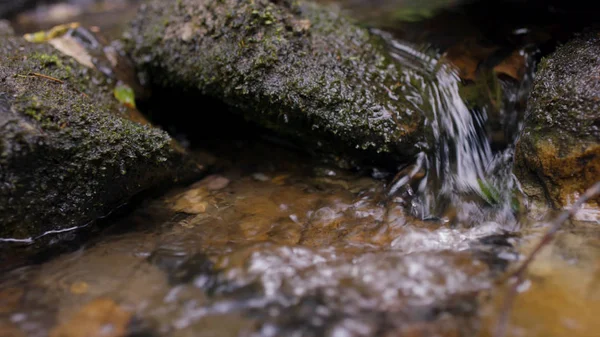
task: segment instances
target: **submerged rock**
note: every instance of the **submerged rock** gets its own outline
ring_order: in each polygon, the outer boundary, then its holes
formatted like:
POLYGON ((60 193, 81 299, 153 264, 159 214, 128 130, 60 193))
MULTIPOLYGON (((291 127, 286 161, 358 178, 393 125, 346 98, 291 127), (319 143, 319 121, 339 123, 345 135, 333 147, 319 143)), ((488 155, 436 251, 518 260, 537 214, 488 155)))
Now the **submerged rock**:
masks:
MULTIPOLYGON (((422 135, 423 117, 405 97, 415 94, 410 82, 414 75, 411 70, 401 68, 387 49, 383 38, 352 23, 338 13, 309 3, 291 1, 243 0, 209 1, 183 0, 174 2, 154 1, 143 7, 134 23, 127 43, 137 65, 150 76, 151 85, 160 90, 173 89, 194 95, 201 94, 219 99, 243 114, 248 119, 297 141, 307 148, 374 158, 381 155, 388 159, 401 160, 418 152, 414 145, 422 135)), ((199 106, 197 109, 182 108, 180 113, 207 116, 214 113, 199 106)))
POLYGON ((165 132, 133 121, 140 118, 134 110, 118 101, 106 77, 96 70, 85 67, 72 58, 61 54, 48 44, 32 44, 8 34, 8 30, 1 30, 0 39, 0 238, 28 239, 38 237, 47 231, 56 231, 82 225, 105 215, 140 191, 161 184, 188 178, 200 171, 200 167, 183 152, 165 132))
POLYGON ((580 194, 600 179, 600 76, 600 34, 596 31, 590 31, 577 37, 563 46, 559 47, 555 53, 542 60, 539 65, 534 87, 528 102, 528 109, 525 128, 517 145, 515 172, 523 184, 525 192, 537 203, 547 203, 554 208, 561 208, 575 201, 580 194))

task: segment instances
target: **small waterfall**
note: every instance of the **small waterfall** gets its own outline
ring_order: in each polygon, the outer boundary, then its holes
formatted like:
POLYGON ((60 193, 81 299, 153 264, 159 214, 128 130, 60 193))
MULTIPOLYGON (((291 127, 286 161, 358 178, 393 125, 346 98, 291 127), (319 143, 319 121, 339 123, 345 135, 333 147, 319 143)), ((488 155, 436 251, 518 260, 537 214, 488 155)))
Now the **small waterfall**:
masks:
POLYGON ((422 218, 459 218, 460 223, 482 220, 482 205, 494 206, 491 208, 514 211, 513 196, 517 183, 512 173, 512 159, 515 137, 522 121, 522 111, 517 111, 517 102, 529 91, 532 74, 526 75, 518 88, 503 88, 503 106, 499 114, 505 118, 503 126, 514 130, 506 130, 506 147, 493 152, 486 128, 488 112, 486 107, 469 108, 460 94, 461 80, 453 66, 443 61, 440 55, 414 47, 406 43, 395 40, 389 35, 380 31, 375 32, 386 40, 392 56, 404 67, 408 68, 406 82, 413 84, 405 89, 404 96, 415 109, 424 115, 427 133, 414 164, 401 171, 390 189, 390 195, 402 195, 413 214, 422 218), (475 210, 481 216, 473 218, 475 210))

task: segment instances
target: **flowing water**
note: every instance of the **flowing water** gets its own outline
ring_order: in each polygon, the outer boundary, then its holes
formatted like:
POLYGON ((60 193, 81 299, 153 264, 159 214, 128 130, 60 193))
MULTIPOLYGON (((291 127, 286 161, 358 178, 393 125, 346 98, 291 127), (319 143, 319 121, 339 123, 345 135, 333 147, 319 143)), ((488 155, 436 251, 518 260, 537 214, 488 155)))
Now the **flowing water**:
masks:
MULTIPOLYGON (((56 252, 20 256, 20 247, 11 243, 0 268, 0 336, 265 336, 493 336, 510 282, 502 278, 530 250, 547 228, 544 223, 531 224, 523 217, 517 182, 511 173, 512 155, 535 65, 531 46, 519 46, 512 52, 519 61, 515 67, 495 66, 496 73, 510 74, 502 78, 490 71, 474 79, 459 71, 469 53, 457 58, 445 48, 408 39, 401 41, 384 31, 373 30, 384 38, 397 61, 414 69, 405 93, 416 109, 426 116, 429 133, 420 147, 422 153, 397 174, 373 169, 358 172, 340 169, 294 151, 262 141, 255 135, 203 143, 197 153, 212 162, 213 173, 190 186, 178 187, 163 196, 145 200, 130 211, 111 217, 105 228, 83 243, 75 238, 56 252), (465 99, 469 90, 475 90, 483 99, 465 99), (519 77, 515 69, 524 68, 519 77)), ((600 312, 600 235, 594 222, 580 222, 562 232, 531 267, 510 314, 508 336, 597 336, 600 326, 594 314, 600 312)))
POLYGON ((485 134, 485 112, 470 111, 459 92, 459 86, 460 80, 457 73, 451 65, 441 63, 439 55, 428 55, 388 36, 387 40, 394 58, 402 64, 409 66, 423 76, 419 78, 411 78, 409 82, 414 86, 410 88, 406 95, 413 104, 417 111, 426 116, 426 124, 431 130, 432 136, 427 142, 426 147, 431 148, 433 154, 431 157, 432 165, 427 167, 427 172, 432 171, 440 182, 439 193, 447 195, 457 192, 478 189, 477 180, 486 179, 486 167, 491 161, 492 157, 491 148, 485 134))
MULTIPOLYGON (((8 301, 5 316, 11 327, 32 336, 42 336, 49 331, 59 337, 62 330, 76 329, 72 322, 88 304, 95 311, 100 300, 115 302, 141 325, 130 329, 148 330, 161 335, 188 336, 279 336, 288 334, 302 336, 363 336, 400 334, 410 331, 471 334, 477 329, 472 319, 477 311, 476 293, 492 287, 492 278, 516 255, 502 229, 493 224, 471 229, 439 229, 437 224, 417 221, 405 215, 401 206, 387 202, 384 184, 377 180, 330 168, 268 148, 262 149, 281 159, 256 158, 252 163, 234 163, 233 168, 152 202, 115 224, 101 236, 75 251, 42 264, 18 268, 4 274, 1 283, 8 301)), ((106 325, 116 319, 109 314, 106 325)))
POLYGON ((504 146, 493 151, 487 128, 488 110, 493 108, 490 104, 469 108, 460 91, 463 85, 455 67, 440 55, 428 50, 421 51, 407 43, 396 40, 389 34, 377 31, 386 40, 394 58, 400 63, 413 69, 417 75, 410 73, 404 82, 413 84, 406 87, 404 94, 416 109, 426 117, 427 133, 422 151, 415 160, 415 164, 402 171, 390 189, 390 195, 400 195, 409 206, 411 213, 424 219, 439 218, 456 224, 475 225, 498 216, 505 225, 508 221, 516 222, 515 209, 519 206, 516 196, 519 192, 516 180, 511 173, 514 146, 524 111, 515 108, 515 101, 525 99, 531 87, 533 76, 533 59, 523 50, 519 51, 524 61, 526 72, 518 84, 506 84, 506 90, 498 110, 490 112, 508 119, 503 122, 504 146))

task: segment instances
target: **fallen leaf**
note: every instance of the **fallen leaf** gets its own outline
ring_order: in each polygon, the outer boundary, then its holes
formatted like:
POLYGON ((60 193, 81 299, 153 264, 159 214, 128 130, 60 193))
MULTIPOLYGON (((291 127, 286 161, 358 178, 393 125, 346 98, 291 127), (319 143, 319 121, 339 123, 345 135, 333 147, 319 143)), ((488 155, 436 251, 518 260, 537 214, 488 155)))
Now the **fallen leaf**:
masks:
POLYGON ((70 35, 63 35, 65 36, 56 37, 49 40, 47 42, 63 54, 71 57, 84 66, 93 69, 95 68, 92 57, 86 48, 79 42, 70 35))
POLYGON ((24 35, 25 40, 29 42, 36 43, 42 43, 62 36, 67 33, 71 29, 75 29, 81 25, 75 21, 74 23, 64 24, 56 26, 47 31, 41 31, 24 35))
POLYGON ((459 72, 459 77, 464 80, 468 80, 475 81, 477 77, 477 71, 480 63, 494 53, 499 48, 495 47, 485 47, 473 40, 466 40, 449 48, 444 54, 444 58, 457 68, 459 72))
POLYGON ((521 81, 524 75, 525 71, 526 63, 525 57, 519 50, 515 50, 511 55, 504 59, 504 60, 494 67, 494 72, 497 74, 503 74, 512 78, 518 81, 521 81))
POLYGON ((135 109, 136 107, 135 99, 135 95, 133 89, 129 86, 121 82, 119 82, 115 88, 113 92, 116 99, 123 104, 128 107, 135 109))

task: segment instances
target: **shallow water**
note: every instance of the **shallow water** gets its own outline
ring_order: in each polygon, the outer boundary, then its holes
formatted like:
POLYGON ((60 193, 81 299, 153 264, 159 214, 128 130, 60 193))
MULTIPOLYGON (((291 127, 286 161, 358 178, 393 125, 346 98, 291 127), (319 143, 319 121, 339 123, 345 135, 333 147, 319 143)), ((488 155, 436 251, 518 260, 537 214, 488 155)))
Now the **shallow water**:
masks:
MULTIPOLYGON (((144 327, 161 334, 182 335, 204 333, 200 327, 215 325, 205 335, 234 336, 247 334, 266 336, 289 334, 303 336, 366 336, 398 333, 407 329, 442 331, 475 331, 469 323, 476 312, 478 292, 490 288, 492 278, 506 262, 489 253, 499 247, 482 243, 480 239, 504 232, 499 226, 492 225, 470 230, 436 229, 436 224, 409 220, 400 207, 385 199, 385 185, 380 181, 305 162, 287 162, 281 168, 276 161, 249 165, 253 170, 228 170, 152 202, 117 223, 101 236, 74 252, 60 256, 41 265, 22 267, 4 275, 0 286, 6 295, 19 296, 2 312, 7 324, 34 336, 41 336, 71 319, 84 304, 106 297, 139 320, 144 327), (217 322, 233 319, 237 324, 225 327, 217 322)), ((510 247, 502 247, 508 257, 513 256, 510 247)))
MULTIPOLYGON (((137 333, 177 336, 461 336, 487 335, 494 328, 506 290, 498 281, 509 264, 522 256, 544 231, 543 226, 517 232, 496 223, 461 229, 419 220, 405 214, 402 207, 386 198, 385 182, 324 166, 268 146, 261 152, 273 154, 275 159, 233 164, 235 166, 150 202, 116 222, 99 236, 79 248, 38 265, 24 266, 3 274, 0 280, 0 331, 9 331, 8 335, 39 336, 121 336, 137 333)), ((581 226, 564 232, 531 268, 522 292, 518 295, 509 331, 511 336, 592 336, 599 330, 592 313, 600 306, 600 264, 600 237, 595 226, 581 226)))

